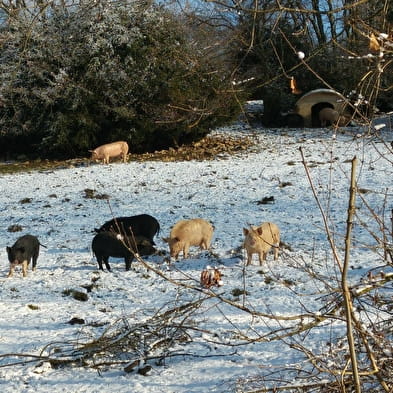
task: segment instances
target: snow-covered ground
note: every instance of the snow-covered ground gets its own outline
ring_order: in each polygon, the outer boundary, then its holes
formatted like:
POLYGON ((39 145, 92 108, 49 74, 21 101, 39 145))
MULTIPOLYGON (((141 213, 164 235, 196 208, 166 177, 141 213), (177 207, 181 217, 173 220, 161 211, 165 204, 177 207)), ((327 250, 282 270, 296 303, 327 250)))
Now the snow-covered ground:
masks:
MULTIPOLYGON (((256 138, 257 146, 246 153, 234 157, 222 156, 210 161, 116 163, 0 176, 0 258, 1 262, 0 295, 0 388, 1 392, 117 392, 150 393, 233 392, 245 389, 266 372, 291 364, 301 365, 305 360, 300 352, 292 350, 284 340, 270 340, 270 333, 293 325, 285 316, 320 312, 326 294, 338 285, 339 274, 327 241, 321 213, 311 190, 299 148, 303 152, 315 189, 342 258, 347 215, 349 182, 352 158, 357 157, 357 185, 361 192, 356 201, 358 216, 355 220, 349 277, 351 282, 360 281, 370 269, 385 265, 377 243, 370 232, 382 236, 379 226, 363 200, 388 223, 393 204, 391 131, 386 131, 382 138, 366 135, 354 126, 334 136, 331 129, 285 130, 257 130, 251 135, 245 127, 233 126, 215 132, 237 134, 256 138), (91 249, 93 229, 114 216, 128 216, 147 213, 157 218, 162 228, 155 242, 161 253, 144 259, 156 272, 135 261, 130 272, 125 271, 124 261, 112 259, 112 273, 98 271, 91 249), (177 316, 176 323, 183 323, 185 337, 169 345, 166 358, 159 365, 155 356, 163 356, 159 346, 153 348, 141 338, 136 347, 124 348, 119 355, 99 355, 87 361, 89 367, 77 364, 55 367, 44 356, 78 355, 71 351, 79 344, 90 343, 104 335, 132 329, 136 324, 150 323, 167 311, 199 300, 200 304, 182 320, 177 316), (191 258, 167 264, 167 245, 162 239, 177 220, 200 217, 213 221, 215 232, 211 253, 193 248, 191 258), (278 262, 270 254, 265 266, 259 266, 255 256, 254 265, 245 269, 242 228, 250 224, 256 225, 269 220, 281 227, 283 245, 278 262), (41 248, 36 271, 23 278, 19 269, 8 279, 8 262, 5 248, 25 233, 35 234, 47 248, 41 248), (216 266, 224 273, 224 286, 212 289, 223 298, 208 297, 208 291, 200 289, 199 274, 207 265, 216 266), (142 364, 145 357, 151 369, 146 375, 124 371, 125 366, 139 357, 142 364), (86 198, 86 189, 95 190, 95 195, 107 194, 110 199, 86 198), (86 293, 87 301, 76 300, 71 294, 74 289, 86 293), (22 232, 8 232, 10 225, 22 225, 22 232), (264 318, 264 313, 284 318, 279 320, 264 318), (76 317, 84 324, 68 323, 76 317)), ((302 342, 313 352, 323 350, 325 341, 334 341, 334 335, 342 335, 343 323, 338 321, 325 327, 315 328, 302 342)))

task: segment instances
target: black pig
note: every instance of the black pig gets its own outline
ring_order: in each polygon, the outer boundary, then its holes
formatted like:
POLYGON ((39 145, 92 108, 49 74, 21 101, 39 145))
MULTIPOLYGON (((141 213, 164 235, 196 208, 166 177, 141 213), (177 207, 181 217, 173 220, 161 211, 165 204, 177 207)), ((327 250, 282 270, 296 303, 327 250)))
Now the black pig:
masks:
POLYGON ((23 276, 26 277, 28 265, 32 259, 32 270, 35 271, 36 269, 36 265, 39 254, 40 243, 37 237, 32 235, 27 234, 17 239, 17 240, 12 247, 6 247, 7 252, 10 265, 10 269, 7 277, 12 277, 15 266, 21 264, 23 276))
POLYGON ((99 233, 105 231, 109 231, 123 235, 142 236, 146 238, 150 241, 151 245, 155 244, 153 240, 154 236, 159 233, 160 229, 160 225, 157 219, 147 214, 143 214, 139 215, 126 217, 118 217, 104 223, 100 228, 94 230, 99 233))
POLYGON ((122 235, 143 236, 149 240, 152 245, 155 244, 153 240, 154 236, 160 232, 160 225, 158 221, 153 217, 148 214, 140 214, 136 216, 124 217, 117 217, 107 222, 99 228, 94 228, 97 233, 107 231, 118 233, 122 235))
POLYGON ((153 254, 155 250, 150 241, 150 240, 142 236, 121 236, 115 233, 107 231, 97 233, 93 239, 92 244, 92 250, 97 260, 100 270, 103 270, 103 261, 108 271, 112 270, 111 269, 108 261, 109 257, 124 258, 125 262, 126 271, 130 270, 131 264, 134 258, 134 253, 138 252, 141 255, 148 255, 153 254))

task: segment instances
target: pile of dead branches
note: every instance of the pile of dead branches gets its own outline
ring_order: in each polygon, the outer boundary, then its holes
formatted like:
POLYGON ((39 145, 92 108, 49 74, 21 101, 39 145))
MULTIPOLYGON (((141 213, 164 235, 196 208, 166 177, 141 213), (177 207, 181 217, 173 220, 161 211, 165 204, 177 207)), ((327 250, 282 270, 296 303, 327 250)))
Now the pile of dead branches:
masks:
POLYGON ((183 347, 185 343, 192 341, 190 331, 197 329, 192 320, 192 315, 200 306, 201 301, 190 302, 158 313, 144 321, 139 321, 135 323, 131 323, 129 318, 123 317, 110 326, 97 338, 86 342, 74 341, 50 344, 42 350, 43 359, 49 362, 51 366, 55 368, 69 365, 85 366, 98 369, 109 365, 123 365, 126 372, 144 369, 150 360, 160 365, 168 358, 179 355, 175 348, 183 347))
POLYGON ((178 356, 188 356, 184 349, 185 345, 192 341, 192 332, 198 330, 192 316, 199 308, 203 300, 198 300, 163 310, 144 320, 132 323, 129 316, 124 316, 106 328, 104 332, 96 338, 87 337, 86 340, 81 339, 64 342, 52 342, 42 349, 40 354, 1 354, 0 358, 4 361, 1 367, 10 367, 20 364, 32 363, 39 364, 46 361, 53 368, 68 367, 73 366, 100 369, 111 366, 123 366, 125 372, 137 371, 142 374, 148 372, 152 367, 148 364, 152 362, 156 365, 162 365, 167 358, 178 356))

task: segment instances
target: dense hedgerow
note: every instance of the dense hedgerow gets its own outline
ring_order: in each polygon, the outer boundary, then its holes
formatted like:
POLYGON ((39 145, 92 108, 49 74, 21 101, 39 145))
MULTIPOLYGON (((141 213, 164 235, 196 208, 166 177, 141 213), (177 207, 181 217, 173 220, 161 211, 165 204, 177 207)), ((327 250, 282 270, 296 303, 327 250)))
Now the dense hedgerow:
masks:
POLYGON ((144 6, 140 3, 125 4, 104 2, 69 8, 51 8, 37 18, 29 20, 21 16, 9 20, 9 28, 1 33, 2 45, 0 52, 0 153, 33 153, 42 157, 67 157, 87 154, 88 150, 100 144, 121 139, 128 141, 132 152, 151 151, 194 141, 203 137, 214 127, 231 120, 239 109, 231 93, 229 82, 223 72, 218 72, 219 64, 209 58, 171 13, 157 6, 144 6))

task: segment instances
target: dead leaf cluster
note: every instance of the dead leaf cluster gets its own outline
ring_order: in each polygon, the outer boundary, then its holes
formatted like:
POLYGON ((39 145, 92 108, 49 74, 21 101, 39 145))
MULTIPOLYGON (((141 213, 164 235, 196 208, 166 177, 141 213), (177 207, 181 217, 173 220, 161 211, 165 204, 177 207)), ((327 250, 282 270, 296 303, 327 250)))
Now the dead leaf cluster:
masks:
POLYGON ((235 155, 243 152, 255 145, 255 140, 249 137, 218 135, 216 136, 207 136, 200 140, 191 144, 165 150, 157 151, 152 153, 138 154, 130 154, 130 161, 179 161, 202 160, 211 160, 216 158, 235 155))

